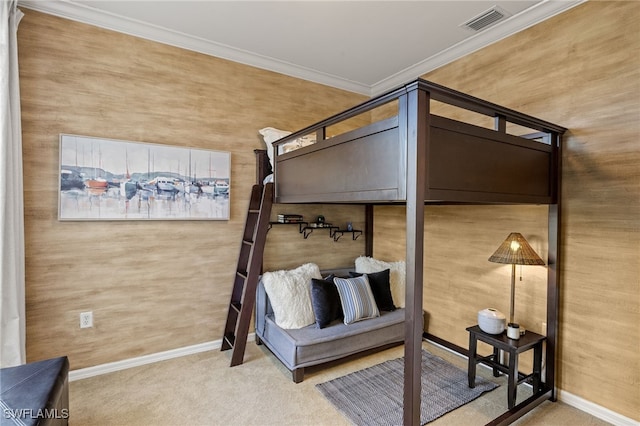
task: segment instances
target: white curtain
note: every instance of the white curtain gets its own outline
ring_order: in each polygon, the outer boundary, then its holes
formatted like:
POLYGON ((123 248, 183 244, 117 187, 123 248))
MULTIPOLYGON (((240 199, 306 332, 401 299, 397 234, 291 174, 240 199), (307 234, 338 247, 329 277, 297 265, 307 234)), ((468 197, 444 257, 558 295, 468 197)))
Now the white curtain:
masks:
POLYGON ((17 7, 17 0, 2 0, 0 4, 0 183, 0 302, 0 367, 16 366, 25 363, 26 354, 25 297, 24 221, 21 124, 20 111, 17 41, 17 29, 23 14, 17 7))

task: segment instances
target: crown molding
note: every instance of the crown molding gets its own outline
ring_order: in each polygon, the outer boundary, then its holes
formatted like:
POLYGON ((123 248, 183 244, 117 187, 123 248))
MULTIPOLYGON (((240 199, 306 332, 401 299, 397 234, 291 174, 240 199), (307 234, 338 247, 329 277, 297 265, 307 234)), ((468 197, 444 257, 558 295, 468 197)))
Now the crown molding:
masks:
POLYGON ((65 0, 40 1, 36 0, 18 0, 18 6, 75 21, 177 47, 286 75, 356 93, 367 95, 372 94, 369 86, 293 64, 207 40, 137 20, 127 18, 80 4, 70 2, 65 0))
POLYGON ((498 25, 489 28, 449 48, 372 85, 370 96, 376 96, 417 78, 427 73, 510 36, 570 9, 588 0, 546 0, 528 9, 513 16, 498 25))
POLYGON ((370 86, 272 58, 260 55, 165 28, 96 9, 88 6, 64 0, 41 1, 35 0, 18 0, 18 6, 48 14, 181 48, 301 79, 368 96, 374 96, 385 92, 469 54, 583 3, 588 0, 546 0, 522 13, 513 16, 498 25, 489 28, 439 53, 401 71, 370 86))

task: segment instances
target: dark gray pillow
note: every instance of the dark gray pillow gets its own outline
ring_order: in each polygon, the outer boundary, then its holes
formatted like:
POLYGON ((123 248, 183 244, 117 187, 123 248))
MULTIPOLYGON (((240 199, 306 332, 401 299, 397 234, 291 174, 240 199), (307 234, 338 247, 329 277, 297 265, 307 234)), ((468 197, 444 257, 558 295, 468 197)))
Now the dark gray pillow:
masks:
MULTIPOLYGON (((382 311, 394 311, 396 308, 394 304, 390 287, 390 268, 382 271, 374 273, 367 273, 368 280, 377 305, 378 309, 382 311)), ((355 277, 363 275, 362 273, 350 272, 351 277, 355 277)))
POLYGON ((332 321, 343 318, 343 312, 338 291, 333 281, 333 277, 330 276, 325 279, 319 279, 313 278, 311 282, 311 300, 317 327, 322 329, 329 325, 332 321))

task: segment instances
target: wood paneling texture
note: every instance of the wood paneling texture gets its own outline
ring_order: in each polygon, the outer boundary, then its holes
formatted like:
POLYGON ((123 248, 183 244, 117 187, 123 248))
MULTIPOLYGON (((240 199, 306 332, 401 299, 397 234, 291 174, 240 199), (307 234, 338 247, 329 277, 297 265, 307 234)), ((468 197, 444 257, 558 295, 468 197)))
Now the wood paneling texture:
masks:
MULTIPOLYGON (((269 126, 290 130, 298 129, 364 101, 362 96, 192 52, 27 10, 18 30, 23 129, 26 264, 27 358, 31 361, 68 354, 72 370, 219 339, 222 333, 251 186, 255 179, 254 149, 265 147, 257 130, 269 126), (231 152, 232 168, 231 221, 183 221, 61 222, 57 221, 58 149, 59 132, 231 152), (79 312, 94 311, 94 329, 79 329, 79 312)), ((315 257, 322 266, 342 266, 364 250, 363 241, 332 243, 328 236, 311 235, 306 241, 299 234, 278 240, 278 233, 272 231, 267 239, 268 265, 273 268, 294 266, 315 257)), ((334 215, 329 207, 321 209, 328 220, 353 218, 354 224, 363 222, 362 208, 353 206, 334 215)))
MULTIPOLYGON (((599 2, 591 1, 423 76, 429 80, 570 128, 564 139, 562 197, 563 202, 561 244, 563 264, 560 276, 559 388, 635 420, 640 420, 640 218, 640 31, 640 2, 599 2)), ((429 331, 467 347, 465 327, 475 322, 475 312, 492 305, 508 313, 509 272, 506 268, 486 261, 502 238, 512 231, 536 235, 534 247, 538 251, 546 237, 546 212, 539 207, 504 209, 498 207, 427 207, 425 306, 430 314, 429 331)), ((397 226, 404 226, 404 210, 392 207, 376 208, 375 255, 392 261, 404 255, 404 241, 398 242, 397 226)), ((533 328, 544 313, 543 307, 538 307, 538 291, 545 277, 538 277, 542 267, 523 267, 525 282, 517 282, 516 313, 525 325, 533 328)))
MULTIPOLYGON (((425 205, 425 235, 424 239, 425 255, 423 308, 427 314, 426 329, 431 333, 463 347, 468 346, 468 335, 465 328, 477 323, 477 312, 488 307, 494 307, 509 316, 511 266, 493 263, 487 260, 511 232, 520 232, 543 259, 547 257, 547 206, 447 206, 425 205)), ((537 266, 517 267, 517 273, 522 275, 522 281, 516 278, 515 318, 523 327, 539 333, 541 324, 546 320, 546 268, 537 266)), ((374 257, 389 261, 405 259, 405 220, 406 210, 404 206, 375 206, 374 257)), ((530 354, 524 354, 523 370, 530 367, 530 354)), ((483 344, 479 346, 479 353, 490 354, 491 348, 483 344)))
MULTIPOLYGON (((327 269, 345 267, 354 267, 354 262, 357 257, 363 255, 365 250, 365 239, 364 234, 354 241, 351 234, 345 234, 336 242, 330 237, 328 229, 314 229, 306 240, 299 231, 299 225, 274 225, 268 233, 267 243, 265 250, 263 269, 269 271, 280 269, 289 269, 300 265, 300 259, 317 264, 322 269, 327 269)), ((318 215, 323 215, 326 221, 345 230, 348 222, 352 222, 353 229, 364 230, 364 206, 355 205, 311 204, 273 204, 271 221, 276 221, 278 213, 301 214, 306 222, 315 222, 318 215)))

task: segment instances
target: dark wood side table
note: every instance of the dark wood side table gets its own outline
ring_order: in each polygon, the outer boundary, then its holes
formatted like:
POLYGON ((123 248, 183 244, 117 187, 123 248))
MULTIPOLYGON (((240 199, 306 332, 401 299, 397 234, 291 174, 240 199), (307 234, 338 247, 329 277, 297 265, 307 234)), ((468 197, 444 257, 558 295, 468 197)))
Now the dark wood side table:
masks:
POLYGON ((505 332, 495 335, 483 331, 476 325, 466 329, 469 333, 468 383, 471 388, 475 387, 476 366, 480 361, 493 368, 493 375, 497 378, 500 372, 508 374, 508 409, 515 407, 517 385, 532 377, 533 391, 536 395, 541 387, 542 344, 547 338, 542 335, 528 331, 517 340, 509 339, 505 332), (518 355, 530 349, 534 349, 533 366, 533 372, 527 376, 518 372, 518 355), (488 356, 477 356, 477 344, 478 340, 493 346, 493 353, 488 356), (500 349, 509 353, 509 364, 505 365, 500 363, 499 354, 500 349))

